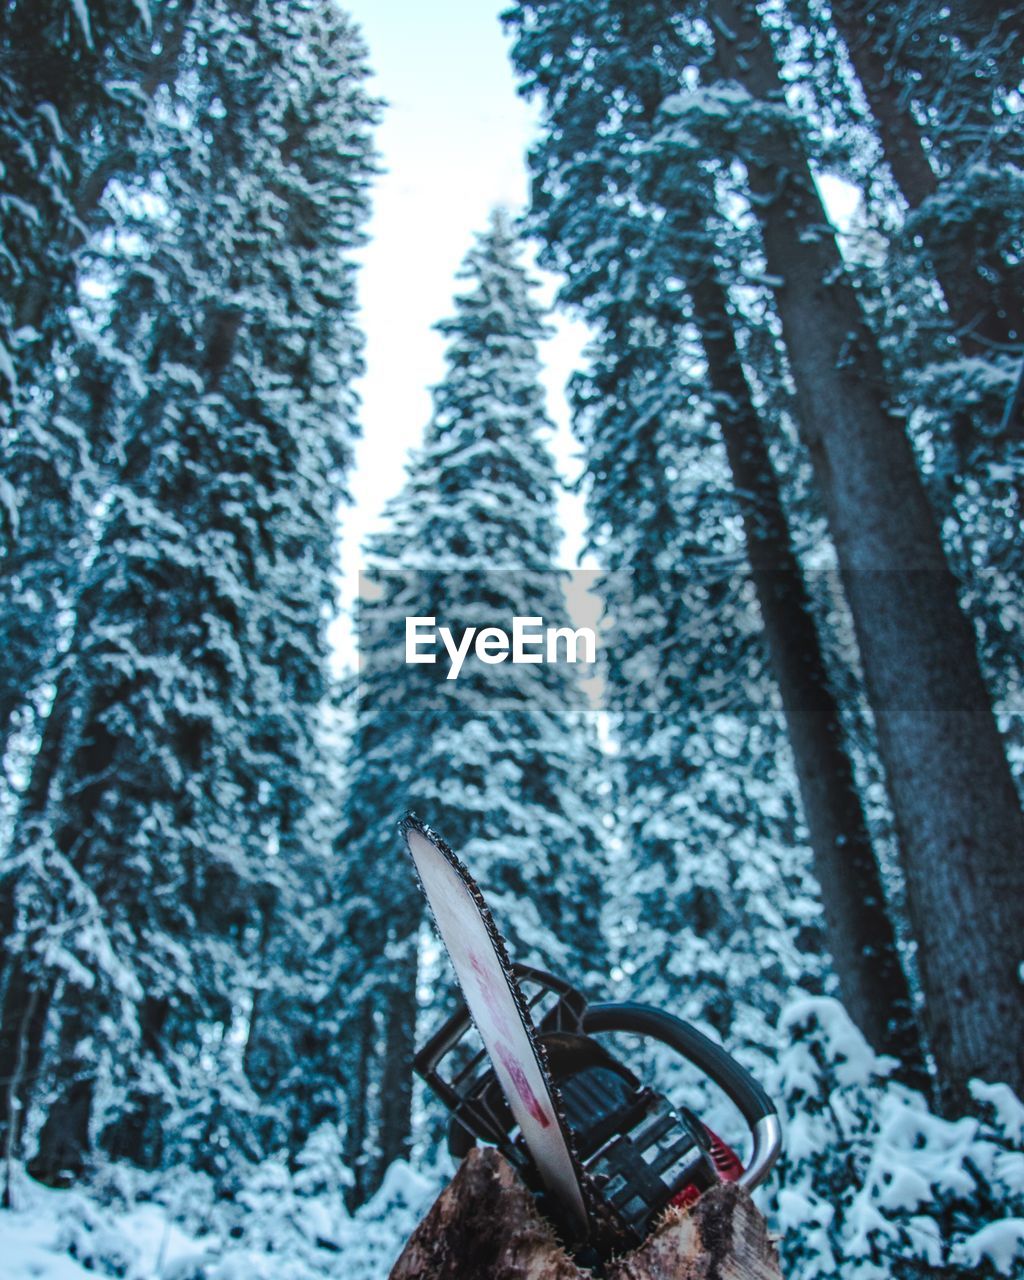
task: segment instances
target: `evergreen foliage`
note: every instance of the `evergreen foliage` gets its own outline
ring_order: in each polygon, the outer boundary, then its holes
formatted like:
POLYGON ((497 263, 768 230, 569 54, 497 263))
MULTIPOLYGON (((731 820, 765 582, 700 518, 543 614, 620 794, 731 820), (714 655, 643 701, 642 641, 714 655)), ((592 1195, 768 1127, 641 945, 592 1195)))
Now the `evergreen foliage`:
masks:
MULTIPOLYGON (((85 260, 115 216, 107 194, 114 183, 128 179, 145 152, 153 94, 174 72, 190 0, 148 6, 117 0, 93 6, 11 1, 0 19, 0 499, 0 642, 6 655, 0 674, 0 745, 6 750, 15 713, 31 705, 60 645, 60 611, 68 607, 90 503, 96 501, 95 469, 103 452, 93 433, 94 417, 66 404, 71 349, 81 346, 83 296, 78 285, 85 260)), ((97 359, 83 355, 82 379, 94 376, 97 359)))
POLYGON ((31 786, 35 799, 13 837, 20 943, 9 965, 4 1027, 19 1025, 14 997, 48 1004, 52 1047, 44 1076, 50 1090, 34 1171, 51 1181, 81 1171, 98 1130, 110 1149, 150 1164, 158 1160, 169 1110, 197 1108, 204 1114, 178 1123, 208 1143, 206 1158, 216 1164, 218 1145, 253 1142, 238 1130, 257 1105, 241 1079, 225 1109, 208 1096, 211 1059, 230 1075, 248 980, 249 953, 264 913, 308 866, 307 823, 318 778, 316 724, 325 689, 325 626, 332 604, 334 518, 354 427, 350 380, 360 366, 350 262, 364 216, 372 104, 361 87, 363 50, 344 15, 314 6, 237 6, 213 0, 197 8, 188 40, 195 64, 217 67, 199 94, 182 85, 192 132, 184 147, 172 122, 166 133, 165 172, 176 214, 157 230, 146 269, 157 282, 152 326, 132 361, 110 409, 127 428, 119 473, 103 497, 99 531, 78 599, 69 659, 48 717, 57 737, 53 752, 37 756, 31 786))
MULTIPOLYGON (((569 393, 601 603, 601 666, 588 687, 569 663, 492 661, 406 663, 406 619, 509 631, 515 617, 568 626, 585 581, 558 569, 557 490, 539 356, 548 331, 511 217, 499 211, 466 256, 427 432, 368 552, 358 611, 359 672, 339 688, 327 676, 339 519, 358 429, 355 257, 364 240, 376 118, 361 37, 334 0, 5 0, 0 7, 0 753, 0 1256, 13 1274, 380 1279, 445 1177, 440 1108, 415 1091, 412 1053, 457 999, 396 829, 407 809, 436 826, 473 869, 515 958, 554 970, 592 993, 648 1000, 696 1021, 749 1064, 784 1111, 785 1155, 761 1197, 793 1278, 1011 1277, 1024 1257, 1024 1116, 1019 1089, 1021 885, 1021 731, 1024 167, 1020 24, 1013 5, 826 0, 515 0, 504 17, 522 90, 542 100, 526 226, 593 339, 569 393), (837 178, 858 207, 833 226, 837 178), (912 1008, 932 1041, 925 1071, 912 1008)), ((648 1048, 632 1065, 742 1147, 734 1115, 674 1059, 648 1048)))
MULTIPOLYGON (((473 869, 518 961, 538 964, 581 982, 604 958, 598 926, 602 893, 602 832, 594 786, 597 757, 575 668, 563 663, 485 664, 472 657, 453 681, 443 652, 435 664, 404 664, 405 618, 428 608, 439 626, 511 628, 514 616, 542 618, 548 627, 567 623, 564 576, 556 569, 555 472, 544 438, 549 426, 538 376, 537 342, 545 332, 507 215, 501 212, 465 259, 455 315, 438 326, 448 339, 445 376, 434 392, 434 408, 422 447, 414 454, 405 487, 387 510, 388 526, 368 547, 369 568, 359 620, 361 664, 348 784, 347 822, 338 849, 344 853, 348 930, 355 941, 352 1045, 379 1054, 379 1133, 363 1132, 365 1151, 378 1144, 381 1156, 362 1193, 378 1183, 389 1160, 408 1151, 409 1065, 416 1025, 415 997, 422 918, 421 898, 403 862, 394 826, 406 808, 433 822, 473 869), (381 1027, 356 1029, 370 1002, 377 1009, 381 1027)), ((349 1103, 354 1116, 365 1103, 360 1092, 349 1103)), ((356 1063, 352 1079, 364 1080, 366 1068, 356 1063)), ((426 1001, 434 1018, 445 1001, 426 1001)))
POLYGON ((794 780, 760 633, 760 623, 724 451, 700 385, 703 359, 691 333, 663 346, 654 326, 637 325, 637 339, 593 348, 593 374, 578 383, 578 426, 592 458, 589 508, 607 568, 600 587, 609 616, 607 698, 616 743, 617 811, 622 825, 622 866, 611 904, 628 991, 708 1024, 731 1044, 751 1044, 772 1055, 772 1022, 795 986, 825 982, 816 896, 800 831, 794 780))
POLYGON ((660 221, 669 222, 680 190, 713 180, 724 239, 714 254, 727 259, 737 235, 754 235, 763 264, 759 283, 768 287, 779 318, 776 339, 793 387, 793 407, 831 533, 859 648, 903 853, 909 913, 922 964, 925 1016, 947 1095, 962 1098, 972 1071, 1016 1079, 1019 1066, 1006 1055, 1003 1018, 1016 1018, 1014 960, 1003 940, 1018 933, 1013 850, 1023 837, 1021 812, 968 629, 909 440, 892 404, 884 355, 844 262, 813 177, 814 135, 806 101, 788 97, 781 56, 772 41, 773 15, 731 0, 685 6, 551 3, 519 4, 511 12, 520 32, 516 53, 534 87, 561 106, 571 83, 577 107, 574 123, 539 160, 536 205, 550 235, 579 230, 563 200, 575 174, 597 176, 598 198, 586 206, 583 240, 568 255, 586 262, 586 230, 600 249, 608 239, 606 208, 630 204, 630 182, 644 166, 656 175, 652 195, 660 221), (946 874, 961 884, 970 864, 975 879, 961 924, 972 939, 964 951, 950 946, 936 889, 946 874), (596 136, 598 154, 621 136, 625 150, 606 180, 587 140, 596 136), (951 990, 973 988, 983 967, 990 1000, 967 1011, 951 990), (635 123, 655 118, 656 131, 641 151, 633 140, 635 123), (961 744, 940 764, 937 742, 961 744), (977 802, 983 775, 989 798, 977 802), (646 50, 638 68, 631 53, 646 50), (935 815, 946 809, 940 833, 935 815))
POLYGON ((974 1081, 966 1114, 952 1121, 932 1113, 923 1095, 892 1080, 893 1059, 875 1054, 835 1001, 821 998, 795 1002, 785 1013, 781 1024, 792 1044, 781 1056, 770 1080, 785 1109, 787 1150, 769 1193, 771 1217, 779 1223, 781 1252, 790 1274, 825 1280, 908 1280, 922 1276, 991 1278, 1011 1275, 1024 1250, 1020 1170, 1024 1161, 1024 1111, 1009 1087, 974 1081))
MULTIPOLYGON (((543 95, 545 134, 533 151, 533 223, 548 244, 548 262, 565 272, 564 299, 580 306, 602 335, 592 373, 580 383, 578 425, 587 450, 593 537, 607 564, 628 567, 652 626, 664 627, 657 641, 619 634, 613 648, 613 691, 628 704, 639 700, 637 664, 644 668, 665 731, 660 737, 627 720, 621 728, 623 751, 651 751, 678 735, 660 770, 641 765, 638 785, 662 814, 676 802, 686 754, 696 752, 752 800, 770 759, 786 748, 771 677, 778 683, 840 983, 861 1025, 921 1077, 923 1063, 877 866, 804 580, 772 456, 788 465, 793 411, 777 346, 777 318, 766 295, 754 219, 742 225, 721 209, 713 154, 680 160, 660 132, 659 113, 694 76, 703 41, 697 29, 595 4, 575 12, 569 43, 558 5, 516 10, 518 38, 514 51, 526 91, 543 95), (728 708, 762 730, 755 755, 698 745, 707 719, 728 708), (721 672, 735 673, 724 690, 721 672), (706 671, 706 690, 693 668, 706 671)), ((763 829, 765 809, 734 811, 735 829, 790 844, 793 830, 794 781, 787 754, 774 836, 763 829)), ((718 919, 732 950, 766 948, 752 919, 745 922, 728 874, 719 877, 718 919)), ((687 895, 669 895, 665 925, 670 935, 694 915, 687 895)), ((711 951, 719 971, 716 986, 743 1005, 742 984, 728 978, 721 937, 711 951)), ((707 870, 717 837, 692 839, 684 863, 707 870)), ((796 911, 799 875, 770 899, 796 911)), ((652 874, 642 841, 631 842, 642 877, 652 874)), ((708 911, 698 911, 698 933, 706 936, 708 911)), ((800 976, 800 958, 787 967, 790 983, 800 976)), ((713 802, 696 805, 696 814, 716 812, 713 802)))
POLYGON ((1021 516, 1021 377, 1024 329, 1020 308, 1021 156, 1010 54, 1019 40, 1007 15, 899 6, 872 5, 864 19, 863 7, 835 3, 829 11, 793 3, 775 33, 789 80, 812 99, 814 119, 827 119, 831 143, 816 145, 820 166, 855 179, 867 198, 846 247, 882 341, 893 389, 899 398, 967 609, 977 631, 981 663, 1019 770, 1021 723, 1014 691, 1020 682, 1020 564, 1017 531, 1021 516))

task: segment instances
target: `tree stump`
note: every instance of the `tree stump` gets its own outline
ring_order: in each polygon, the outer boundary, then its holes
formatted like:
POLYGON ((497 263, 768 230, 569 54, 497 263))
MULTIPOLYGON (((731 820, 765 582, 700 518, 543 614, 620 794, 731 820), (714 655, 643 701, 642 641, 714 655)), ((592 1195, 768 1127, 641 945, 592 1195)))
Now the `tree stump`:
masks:
MULTIPOLYGON (((594 1280, 591 1272, 578 1267, 540 1216, 533 1198, 503 1157, 492 1148, 476 1147, 469 1153, 454 1178, 413 1233, 390 1274, 390 1280, 594 1280)), ((781 1280, 777 1256, 762 1218, 745 1192, 725 1184, 706 1193, 691 1210, 670 1210, 642 1247, 607 1264, 604 1280, 781 1280)))

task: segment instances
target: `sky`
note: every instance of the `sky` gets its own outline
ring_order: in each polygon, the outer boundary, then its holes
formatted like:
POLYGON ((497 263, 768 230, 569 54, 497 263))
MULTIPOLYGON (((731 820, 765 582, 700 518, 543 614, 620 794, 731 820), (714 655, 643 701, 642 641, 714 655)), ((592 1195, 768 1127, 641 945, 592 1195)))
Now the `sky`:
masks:
MULTIPOLYGON (((355 504, 343 512, 342 597, 347 608, 355 595, 364 539, 379 526, 383 504, 401 488, 409 448, 419 444, 431 409, 429 389, 443 375, 443 340, 431 326, 451 313, 459 263, 498 203, 520 212, 527 197, 526 149, 534 131, 535 108, 518 97, 498 14, 504 5, 474 0, 347 0, 346 7, 363 29, 374 73, 369 89, 388 103, 375 136, 383 168, 372 193, 373 210, 359 283, 368 372, 356 387, 363 400, 363 433, 349 485, 355 504)), ((559 426, 551 445, 564 475, 578 473, 563 392, 566 379, 579 362, 586 331, 581 324, 560 317, 555 336, 542 348, 550 414, 559 426)), ((580 499, 566 494, 560 512, 567 534, 560 562, 572 566, 582 540, 583 520, 580 499)), ((343 653, 350 642, 345 620, 333 632, 343 653)), ((556 282, 544 276, 538 297, 550 302, 556 282)))
MULTIPOLYGON (((354 504, 342 510, 341 579, 342 614, 331 630, 336 669, 356 664, 350 620, 366 536, 381 527, 384 504, 402 488, 409 449, 419 444, 431 410, 430 389, 443 375, 443 341, 433 324, 451 314, 460 261, 497 204, 521 211, 529 194, 525 152, 536 131, 537 108, 518 96, 499 15, 508 0, 342 0, 367 38, 372 76, 369 88, 387 104, 375 137, 383 171, 374 184, 368 246, 360 253, 360 324, 366 336, 366 375, 358 382, 363 433, 349 482, 354 504)), ((551 445, 563 477, 572 481, 579 474, 578 448, 570 433, 564 388, 570 374, 582 365, 586 331, 582 323, 555 314, 554 335, 542 348, 549 413, 557 426, 551 445)), ((585 525, 581 497, 565 492, 558 511, 565 535, 559 559, 564 568, 577 566, 585 525)), ((825 177, 820 183, 827 208, 840 227, 847 225, 858 194, 839 179, 825 177)), ((585 572, 568 584, 569 608, 578 625, 591 625, 596 605, 590 594, 592 575, 585 572)), ((535 269, 543 302, 552 302, 557 280, 535 269)), ((582 566, 591 571, 597 563, 588 556, 582 566)))

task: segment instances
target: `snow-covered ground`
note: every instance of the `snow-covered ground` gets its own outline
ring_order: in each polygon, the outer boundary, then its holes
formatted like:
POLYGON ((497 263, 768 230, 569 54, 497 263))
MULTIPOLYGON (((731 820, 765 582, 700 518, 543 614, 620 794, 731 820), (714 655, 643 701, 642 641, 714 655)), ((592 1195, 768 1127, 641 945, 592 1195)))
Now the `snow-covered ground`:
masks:
POLYGON ((91 1280, 121 1259, 126 1263, 126 1277, 164 1277, 186 1275, 207 1252, 209 1241, 191 1236, 171 1221, 165 1208, 154 1204, 139 1205, 125 1212, 101 1211, 88 1197, 76 1191, 55 1191, 20 1180, 18 1210, 0 1215, 0 1266, 6 1276, 39 1280, 91 1280))
POLYGON ((782 1102, 785 1115, 785 1155, 765 1189, 765 1204, 772 1226, 781 1233, 789 1280, 900 1280, 933 1275, 974 1279, 1024 1276, 1024 1106, 1006 1084, 971 1081, 971 1110, 956 1119, 936 1115, 923 1095, 892 1078, 896 1060, 875 1054, 838 1001, 821 996, 794 1001, 779 1020, 787 1044, 768 1083, 770 1093, 782 1102))
POLYGON ((369 1203, 350 1217, 335 1189, 303 1196, 282 1164, 269 1163, 241 1191, 234 1204, 217 1206, 209 1198, 205 1181, 186 1171, 160 1175, 158 1180, 126 1174, 88 1190, 50 1190, 16 1174, 14 1210, 0 1212, 0 1275, 6 1280, 95 1280, 98 1275, 128 1280, 339 1280, 384 1280, 403 1243, 438 1192, 438 1185, 399 1162, 392 1166, 381 1188, 369 1203))
MULTIPOLYGON (((892 1079, 894 1060, 874 1054, 837 1000, 810 996, 791 1003, 779 1023, 785 1046, 764 1080, 784 1111, 786 1154, 757 1199, 781 1238, 786 1280, 911 1280, 940 1273, 947 1280, 997 1280, 1024 1277, 1024 1107, 1007 1086, 975 1081, 970 1112, 952 1120, 935 1115, 922 1095, 892 1079)), ((396 1161, 375 1196, 353 1215, 342 1198, 348 1180, 338 1132, 326 1126, 316 1131, 291 1167, 283 1157, 244 1167, 215 1193, 211 1178, 182 1168, 146 1174, 123 1165, 109 1165, 85 1188, 58 1192, 40 1186, 16 1169, 13 1182, 15 1209, 0 1212, 0 1276, 5 1280, 83 1280, 103 1276, 133 1280, 385 1280, 397 1253, 450 1174, 448 1167, 423 1172, 396 1161)))

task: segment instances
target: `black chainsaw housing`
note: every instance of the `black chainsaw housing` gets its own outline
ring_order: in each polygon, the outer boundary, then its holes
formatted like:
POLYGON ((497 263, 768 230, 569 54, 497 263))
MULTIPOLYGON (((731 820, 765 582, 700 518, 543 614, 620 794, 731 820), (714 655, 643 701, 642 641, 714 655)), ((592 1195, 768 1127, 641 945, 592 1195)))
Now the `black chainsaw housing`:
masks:
MULTIPOLYGON (((607 1225, 607 1238, 620 1247, 630 1247, 644 1240, 657 1216, 671 1203, 690 1203, 710 1187, 743 1171, 738 1159, 691 1112, 673 1106, 666 1096, 645 1085, 596 1038, 594 1033, 621 1031, 653 1036, 673 1046, 731 1093, 730 1084, 758 1088, 727 1054, 681 1020, 637 1004, 589 1006, 583 994, 555 976, 524 966, 515 966, 513 971, 535 1024, 549 1074, 560 1098, 563 1117, 587 1179, 589 1192, 607 1225)), ((416 1056, 415 1070, 450 1109, 449 1149, 459 1159, 479 1140, 497 1146, 546 1205, 548 1198, 485 1051, 470 1049, 471 1021, 465 1007, 454 1014, 416 1056)), ((559 1207, 547 1205, 557 1222, 559 1207)))

